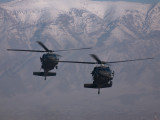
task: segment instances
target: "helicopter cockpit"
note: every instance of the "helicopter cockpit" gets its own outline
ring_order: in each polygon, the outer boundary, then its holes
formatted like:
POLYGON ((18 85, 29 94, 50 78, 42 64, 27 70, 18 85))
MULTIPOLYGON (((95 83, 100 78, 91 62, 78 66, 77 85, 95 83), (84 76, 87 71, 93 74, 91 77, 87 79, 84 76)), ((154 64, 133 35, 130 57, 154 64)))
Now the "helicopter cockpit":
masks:
POLYGON ((111 69, 109 68, 111 67, 106 66, 108 67, 104 66, 98 66, 100 67, 95 67, 91 74, 93 75, 94 74, 97 72, 102 71, 109 73, 112 73, 111 69))
POLYGON ((49 59, 53 60, 58 61, 59 59, 56 54, 52 54, 48 53, 47 54, 43 54, 42 58, 41 59, 41 63, 42 61, 51 60, 49 59))
POLYGON ((99 77, 103 78, 102 77, 106 79, 107 77, 108 80, 112 80, 114 75, 114 71, 111 70, 109 66, 97 66, 99 67, 95 67, 92 72, 93 73, 91 73, 95 81, 96 78, 101 78, 99 77))

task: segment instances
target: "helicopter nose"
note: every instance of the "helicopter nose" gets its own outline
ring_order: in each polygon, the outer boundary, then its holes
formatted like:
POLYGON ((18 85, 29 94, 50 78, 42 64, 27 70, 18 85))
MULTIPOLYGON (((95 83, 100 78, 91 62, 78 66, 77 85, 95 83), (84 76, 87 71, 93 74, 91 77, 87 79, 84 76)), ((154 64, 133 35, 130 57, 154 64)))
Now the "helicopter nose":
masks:
POLYGON ((53 61, 55 61, 53 62, 60 60, 56 57, 48 56, 48 60, 53 61))
POLYGON ((108 76, 110 74, 107 72, 103 72, 105 71, 102 72, 101 70, 100 74, 103 76, 108 76))
POLYGON ((51 60, 56 60, 56 58, 51 56, 46 57, 51 60))

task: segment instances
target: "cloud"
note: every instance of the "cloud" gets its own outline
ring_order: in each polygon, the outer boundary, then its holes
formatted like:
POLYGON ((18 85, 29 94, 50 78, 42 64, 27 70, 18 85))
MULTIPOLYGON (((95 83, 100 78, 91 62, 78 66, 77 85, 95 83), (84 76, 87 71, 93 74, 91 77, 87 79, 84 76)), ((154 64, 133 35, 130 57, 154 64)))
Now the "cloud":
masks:
POLYGON ((145 3, 153 3, 160 2, 160 0, 91 0, 94 1, 123 1, 132 2, 145 3))

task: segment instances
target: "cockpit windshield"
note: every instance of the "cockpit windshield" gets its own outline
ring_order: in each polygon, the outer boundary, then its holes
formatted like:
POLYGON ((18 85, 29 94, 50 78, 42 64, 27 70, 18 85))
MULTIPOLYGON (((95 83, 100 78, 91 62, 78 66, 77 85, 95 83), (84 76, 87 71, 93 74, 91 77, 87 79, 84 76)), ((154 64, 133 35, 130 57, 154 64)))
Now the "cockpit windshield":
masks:
POLYGON ((58 56, 57 58, 56 54, 43 54, 42 59, 44 60, 48 59, 47 60, 51 59, 54 60, 52 59, 58 60, 58 56))
POLYGON ((106 67, 106 71, 108 72, 112 72, 111 71, 109 67, 106 67))
POLYGON ((111 72, 110 68, 108 67, 99 67, 98 70, 103 71, 111 72))

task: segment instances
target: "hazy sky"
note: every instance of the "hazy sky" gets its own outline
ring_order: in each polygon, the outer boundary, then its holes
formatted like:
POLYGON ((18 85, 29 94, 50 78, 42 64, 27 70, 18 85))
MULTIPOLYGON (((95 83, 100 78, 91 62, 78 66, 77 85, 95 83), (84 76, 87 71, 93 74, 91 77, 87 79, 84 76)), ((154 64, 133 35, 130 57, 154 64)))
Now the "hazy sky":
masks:
MULTIPOLYGON (((153 3, 160 2, 160 0, 94 0, 97 1, 125 1, 136 2, 149 3, 153 3)), ((12 1, 14 0, 0 0, 0 2, 5 2, 12 1)))
POLYGON ((160 0, 93 0, 96 1, 126 1, 135 2, 148 3, 153 3, 160 2, 160 0))
POLYGON ((11 1, 13 0, 0 0, 0 2, 6 2, 11 1))

